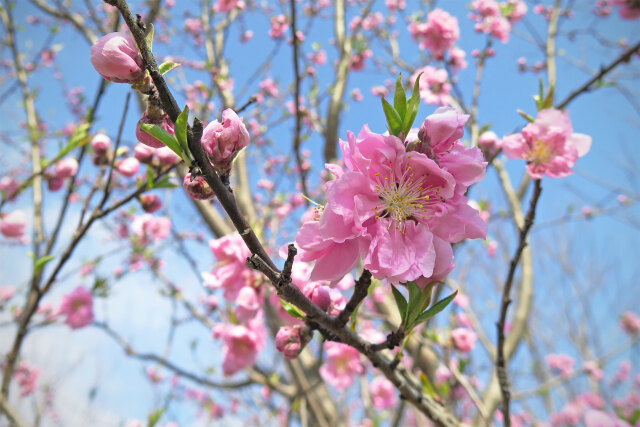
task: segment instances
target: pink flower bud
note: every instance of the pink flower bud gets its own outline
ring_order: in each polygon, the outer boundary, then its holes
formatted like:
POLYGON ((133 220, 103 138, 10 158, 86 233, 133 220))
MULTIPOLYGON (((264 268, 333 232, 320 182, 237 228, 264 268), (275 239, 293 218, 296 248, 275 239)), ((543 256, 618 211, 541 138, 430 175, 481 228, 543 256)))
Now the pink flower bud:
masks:
POLYGON ((482 146, 486 146, 490 147, 494 146, 498 144, 498 138, 496 134, 492 131, 485 131, 480 135, 478 140, 478 144, 482 146))
POLYGON ((331 303, 331 298, 328 287, 317 285, 319 286, 313 286, 308 295, 308 297, 311 301, 314 304, 324 311, 327 311, 331 303))
POLYGON ((133 39, 127 33, 114 32, 104 36, 91 46, 91 56, 90 60, 95 70, 105 79, 113 82, 128 83, 133 83, 140 80, 144 77, 145 73, 143 66, 143 62, 136 45, 133 39))
POLYGON ((222 123, 215 121, 208 124, 203 131, 202 142, 203 147, 213 165, 222 170, 228 170, 233 160, 240 150, 247 146, 249 142, 249 134, 243 122, 232 109, 226 109, 222 114, 222 123))
POLYGON ((139 161, 134 157, 129 157, 120 161, 117 165, 117 169, 119 173, 126 177, 132 177, 138 172, 140 165, 139 161))
POLYGON ((4 216, 0 222, 0 231, 5 237, 14 238, 21 238, 24 234, 26 222, 26 214, 21 210, 16 210, 4 216))
POLYGON ((140 197, 140 202, 143 210, 148 213, 153 213, 162 207, 162 203, 160 199, 157 195, 153 194, 145 194, 140 197))
POLYGON ((183 182, 184 189, 191 198, 199 200, 209 200, 214 198, 215 194, 209 185, 202 176, 197 176, 192 179, 191 172, 185 175, 183 182))
POLYGON ((55 177, 62 179, 73 177, 76 173, 79 166, 77 160, 73 158, 66 158, 59 161, 55 164, 55 177))
POLYGON ((49 191, 55 192, 61 188, 64 182, 62 178, 58 178, 57 176, 47 176, 47 183, 49 191))
POLYGON ((9 200, 13 199, 19 187, 18 181, 9 176, 4 177, 0 178, 0 192, 2 192, 2 198, 9 200))
POLYGON ((276 335, 275 341, 276 349, 284 354, 284 356, 289 359, 296 359, 300 353, 304 348, 311 338, 307 328, 303 330, 300 324, 292 327, 287 326, 281 327, 276 335))
POLYGON ((93 150, 96 155, 103 155, 107 153, 110 148, 111 144, 111 140, 106 134, 102 133, 97 133, 93 138, 90 143, 93 150))
POLYGON ((157 149, 156 153, 161 163, 168 165, 172 165, 180 160, 179 156, 172 150, 168 147, 164 146, 164 147, 157 149))
POLYGON ((451 331, 451 338, 453 346, 459 351, 467 353, 473 350, 477 337, 474 331, 466 328, 457 328, 451 331))
POLYGON ((625 312, 621 315, 620 322, 621 327, 628 333, 632 335, 637 334, 640 330, 640 318, 635 313, 631 312, 625 312))
POLYGON ((169 119, 168 115, 164 114, 161 118, 157 120, 153 120, 148 117, 147 113, 144 113, 142 117, 138 122, 135 133, 136 137, 138 141, 148 146, 155 148, 160 148, 166 146, 162 142, 149 134, 145 132, 140 129, 140 124, 149 124, 156 125, 160 127, 167 132, 173 135, 174 133, 173 123, 169 119))
POLYGON ((147 164, 152 162, 153 156, 156 151, 155 149, 147 145, 143 144, 137 144, 134 148, 134 156, 140 163, 147 164))

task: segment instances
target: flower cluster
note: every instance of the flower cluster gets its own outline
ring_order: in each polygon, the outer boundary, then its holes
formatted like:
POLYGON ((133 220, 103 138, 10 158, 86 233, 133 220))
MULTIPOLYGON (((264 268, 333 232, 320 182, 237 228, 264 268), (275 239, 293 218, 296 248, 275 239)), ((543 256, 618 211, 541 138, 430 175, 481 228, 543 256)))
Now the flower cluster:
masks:
POLYGON ((494 0, 474 0, 471 4, 473 11, 470 15, 471 19, 476 22, 474 28, 476 32, 481 33, 489 34, 504 43, 508 41, 510 32, 513 25, 523 17, 527 10, 526 4, 521 0, 511 0, 499 3, 494 0))
POLYGON ((443 59, 445 52, 450 49, 459 38, 460 32, 457 19, 441 9, 435 9, 427 15, 427 22, 412 22, 408 29, 415 41, 419 42, 420 49, 428 49, 433 56, 437 59, 443 59))
POLYGON ((93 298, 91 293, 82 286, 78 286, 69 294, 64 296, 59 310, 59 314, 65 314, 66 318, 65 323, 73 329, 78 329, 89 325, 93 320, 93 298))
POLYGON ((544 175, 554 178, 566 177, 572 173, 571 169, 578 158, 584 155, 590 150, 591 138, 586 135, 574 133, 567 113, 553 108, 539 111, 534 122, 530 123, 520 133, 504 136, 501 145, 506 156, 510 158, 520 158, 527 161, 527 171, 532 178, 539 179, 544 175))
POLYGON ((358 137, 349 132, 347 141, 340 141, 345 167, 327 165, 328 170, 338 178, 325 184, 327 202, 318 220, 305 223, 298 232, 296 242, 301 251, 298 260, 315 262, 310 280, 339 280, 354 267, 359 258, 374 277, 395 283, 414 281, 420 286, 442 279, 454 265, 451 244, 467 238, 485 238, 486 225, 464 195, 469 186, 483 178, 486 166, 479 148, 465 148, 460 141, 468 116, 457 113, 454 108, 442 107, 425 120, 416 136, 412 132, 405 143, 397 137, 372 133, 365 124, 358 137))

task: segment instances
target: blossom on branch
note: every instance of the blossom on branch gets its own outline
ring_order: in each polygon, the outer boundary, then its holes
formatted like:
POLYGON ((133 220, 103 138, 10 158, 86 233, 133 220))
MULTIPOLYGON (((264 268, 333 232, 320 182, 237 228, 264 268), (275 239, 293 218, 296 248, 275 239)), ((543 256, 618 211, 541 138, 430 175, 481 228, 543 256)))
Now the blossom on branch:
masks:
POLYGON ((90 61, 96 71, 105 79, 113 82, 126 83, 133 83, 140 80, 144 77, 145 73, 143 66, 143 62, 136 45, 134 41, 127 33, 115 32, 104 36, 94 43, 91 48, 91 56, 90 61))

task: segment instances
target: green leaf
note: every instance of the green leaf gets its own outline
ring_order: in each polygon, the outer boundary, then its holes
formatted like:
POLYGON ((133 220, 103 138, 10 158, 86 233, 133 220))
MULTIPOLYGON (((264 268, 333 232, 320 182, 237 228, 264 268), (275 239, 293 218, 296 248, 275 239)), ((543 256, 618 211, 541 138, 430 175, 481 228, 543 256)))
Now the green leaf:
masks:
POLYGON ((86 123, 76 127, 67 144, 60 152, 55 158, 61 158, 74 149, 87 143, 90 139, 88 132, 90 125, 86 123))
POLYGON ((428 309, 421 313, 415 320, 415 326, 425 321, 439 313, 446 308, 455 297, 459 291, 456 290, 455 292, 434 304, 428 309))
POLYGON ((165 410, 163 409, 159 409, 149 414, 148 419, 148 427, 154 427, 157 422, 159 421, 163 414, 165 410))
POLYGON ((147 166, 146 171, 147 183, 147 187, 148 189, 152 189, 153 187, 153 181, 154 175, 152 170, 151 167, 147 166))
POLYGON ((391 285, 392 287, 392 293, 401 316, 402 322, 404 325, 404 321, 406 316, 407 306, 407 302, 405 298, 395 286, 391 285))
POLYGON ((417 115, 419 109, 420 101, 419 86, 419 82, 422 72, 417 76, 417 77, 414 83, 412 94, 408 101, 407 110, 403 122, 402 129, 405 135, 406 136, 410 130, 417 115))
POLYGON ((161 75, 165 75, 166 74, 170 71, 181 66, 181 65, 182 64, 171 61, 164 61, 158 68, 161 75))
MULTIPOLYGON (((174 133, 184 153, 188 155, 189 151, 187 139, 187 125, 189 110, 187 105, 184 109, 180 114, 176 120, 174 126, 174 133)), ((188 159, 185 159, 185 162, 189 163, 188 159)))
POLYGON ((401 131, 402 123, 397 111, 383 98, 382 103, 383 110, 385 114, 389 132, 393 135, 398 136, 401 131))
POLYGON ((523 111, 518 109, 517 112, 517 113, 530 123, 534 122, 534 118, 529 115, 523 111))
POLYGON ((406 99, 406 95, 402 83, 402 78, 401 74, 398 74, 395 87, 394 98, 394 107, 400 118, 401 123, 402 122, 406 113, 406 108, 407 104, 406 99))
POLYGON ((427 394, 432 397, 436 397, 437 395, 436 391, 432 384, 428 378, 424 373, 420 372, 419 375, 420 382, 424 393, 427 394))
POLYGON ((34 262, 34 275, 35 275, 39 274, 46 264, 54 258, 56 257, 52 255, 45 255, 34 262))
POLYGON ((290 315, 295 318, 302 319, 304 319, 304 315, 298 308, 291 304, 281 299, 280 298, 280 302, 284 310, 290 315))
POLYGON ((184 160, 184 156, 179 143, 175 137, 169 133, 165 131, 160 127, 156 125, 149 124, 143 123, 145 124, 140 124, 140 129, 154 137, 163 143, 173 151, 184 160))
POLYGON ((150 188, 151 189, 174 188, 179 187, 179 185, 171 181, 169 177, 167 177, 157 182, 153 183, 152 184, 150 188))
POLYGON ((549 91, 542 104, 542 109, 545 109, 550 108, 553 106, 554 92, 554 86, 550 86, 549 91))
POLYGON ((429 302, 433 286, 430 284, 421 289, 413 282, 409 281, 407 285, 409 289, 409 304, 407 318, 407 330, 409 331, 414 328, 417 324, 415 320, 419 315, 421 311, 425 309, 429 302))

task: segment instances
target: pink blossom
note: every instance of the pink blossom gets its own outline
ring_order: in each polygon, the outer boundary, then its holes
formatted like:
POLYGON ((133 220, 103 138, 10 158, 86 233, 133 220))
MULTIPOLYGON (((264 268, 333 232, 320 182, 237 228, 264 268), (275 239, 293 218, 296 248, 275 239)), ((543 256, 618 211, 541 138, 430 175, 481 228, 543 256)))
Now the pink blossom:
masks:
POLYGON ((494 257, 496 253, 498 246, 498 242, 494 240, 490 240, 487 245, 486 250, 487 248, 487 255, 490 257, 494 257))
POLYGON ((317 306, 324 311, 328 310, 331 304, 331 299, 330 290, 328 287, 320 285, 320 282, 312 282, 307 284, 303 290, 303 293, 317 306))
POLYGON ((134 148, 134 156, 140 163, 147 164, 151 163, 156 150, 148 145, 144 144, 137 144, 134 148))
POLYGON ((448 72, 444 69, 437 69, 431 66, 426 66, 416 71, 411 77, 411 81, 415 81, 419 73, 423 73, 420 77, 419 88, 420 86, 420 96, 427 104, 436 105, 448 105, 451 99, 449 94, 452 86, 448 83, 448 72))
POLYGON ((465 51, 455 46, 453 46, 449 51, 449 57, 448 64, 453 68, 454 72, 456 72, 461 69, 467 68, 467 63, 465 59, 466 53, 465 51))
POLYGON ((119 173, 126 177, 133 177, 139 170, 140 164, 138 160, 134 157, 128 157, 118 162, 116 167, 119 173))
POLYGON ((64 296, 58 313, 66 315, 65 323, 73 329, 76 329, 84 327, 92 323, 93 319, 93 301, 92 294, 82 286, 77 286, 71 293, 64 296))
POLYGON ((499 143, 499 139, 497 135, 492 131, 485 131, 479 136, 478 140, 478 144, 482 146, 493 147, 498 145, 499 143))
POLYGON ((91 56, 90 60, 93 66, 100 75, 107 80, 115 82, 128 83, 133 83, 143 78, 145 74, 143 66, 143 62, 136 45, 133 39, 127 33, 114 32, 104 36, 94 43, 91 48, 91 56))
POLYGON ((381 411, 394 407, 397 400, 395 387, 393 385, 388 379, 382 376, 377 376, 372 381, 370 385, 373 406, 377 409, 381 411))
POLYGON ((135 134, 138 141, 150 147, 156 148, 160 148, 166 145, 151 135, 141 130, 140 125, 143 124, 149 124, 158 126, 165 131, 173 135, 174 133, 174 129, 173 124, 167 114, 162 115, 160 118, 151 119, 145 111, 142 117, 138 122, 136 126, 135 134))
POLYGON ((22 238, 25 232, 26 223, 27 219, 25 212, 21 210, 15 210, 3 216, 0 222, 0 231, 5 237, 12 238, 22 238))
POLYGON ((168 147, 164 146, 165 147, 158 148, 155 152, 160 162, 167 165, 172 165, 181 159, 173 150, 168 147))
POLYGON ((224 297, 229 300, 235 300, 238 296, 239 291, 245 286, 249 286, 253 284, 256 274, 246 266, 246 260, 251 254, 238 232, 209 242, 210 249, 218 262, 211 272, 203 272, 204 285, 212 289, 216 289, 220 288, 224 289, 224 297))
POLYGON ((158 383, 162 382, 165 378, 154 368, 155 367, 149 366, 146 371, 147 376, 149 380, 153 383, 158 383))
POLYGON ((631 427, 630 424, 623 420, 620 420, 617 416, 605 413, 606 412, 590 409, 585 414, 584 419, 585 427, 631 427))
POLYGON ((527 161, 527 171, 532 178, 539 179, 544 175, 555 178, 560 178, 570 175, 577 158, 582 156, 590 150, 591 138, 586 135, 573 133, 568 113, 554 109, 546 109, 539 112, 534 122, 527 125, 521 133, 509 135, 503 138, 502 145, 505 155, 510 158, 520 158, 527 161))
POLYGON ((373 86, 371 90, 371 94, 378 97, 383 98, 387 96, 388 94, 388 89, 384 86, 373 86))
POLYGON ((7 302, 8 301, 13 297, 15 293, 15 289, 11 286, 5 286, 0 286, 0 305, 7 302))
POLYGON ((600 381, 603 377, 603 373, 601 369, 598 364, 594 361, 585 361, 582 366, 585 371, 589 374, 593 380, 600 381))
POLYGON ((4 177, 0 178, 0 192, 2 192, 2 198, 6 200, 13 200, 18 191, 19 185, 17 181, 13 178, 9 176, 4 177))
POLYGON ((64 180, 55 176, 48 175, 46 176, 48 189, 53 192, 57 191, 63 186, 64 182, 64 180))
POLYGON ((636 313, 630 312, 624 312, 620 318, 620 324, 624 331, 631 335, 637 334, 640 330, 640 317, 635 314, 636 313))
POLYGON ((338 178, 325 184, 327 202, 318 221, 306 222, 299 231, 296 238, 300 261, 316 261, 311 276, 311 280, 338 280, 353 268, 359 257, 363 259, 364 267, 373 273, 374 277, 396 283, 414 280, 421 286, 444 277, 452 267, 452 252, 450 244, 466 238, 477 238, 486 236, 486 224, 480 220, 477 211, 468 206, 464 194, 469 185, 483 178, 486 165, 478 148, 466 148, 459 142, 467 116, 457 115, 454 109, 442 108, 424 121, 422 134, 424 142, 414 148, 428 150, 434 159, 422 152, 406 150, 404 144, 397 137, 374 134, 365 125, 357 138, 349 131, 347 141, 340 141, 346 170, 336 165, 329 165, 328 169, 338 178))
POLYGON ((396 10, 403 10, 406 6, 405 4, 405 0, 385 0, 385 4, 387 8, 388 8, 390 12, 394 12, 396 10))
POLYGON ((352 384, 355 376, 363 374, 364 368, 359 359, 359 352, 355 349, 345 344, 336 342, 324 342, 325 356, 325 362, 320 368, 320 374, 323 379, 337 389, 343 390, 352 384))
POLYGON ((249 286, 243 286, 240 290, 236 299, 235 300, 236 308, 234 312, 239 322, 243 323, 253 318, 261 307, 261 302, 259 296, 254 288, 249 286))
POLYGON ((453 302, 453 303, 463 309, 467 309, 469 305, 469 297, 464 294, 460 292, 454 297, 453 302))
POLYGON ((262 93, 269 96, 273 97, 277 97, 278 95, 278 91, 277 84, 270 78, 264 80, 259 83, 259 87, 262 93))
POLYGON ((281 15, 274 16, 270 18, 271 27, 268 34, 272 38, 280 38, 286 32, 288 28, 288 24, 286 16, 281 14, 281 15))
POLYGON ((133 232, 143 244, 153 241, 157 241, 162 240, 168 237, 171 226, 170 218, 166 217, 156 217, 149 214, 144 214, 140 216, 134 216, 131 228, 133 232))
POLYGON ((311 336, 307 328, 299 325, 293 326, 285 326, 280 328, 277 333, 275 339, 275 343, 276 349, 289 359, 296 359, 309 341, 311 336))
POLYGON ((545 357, 546 364, 552 369, 559 372, 562 376, 567 376, 571 374, 573 370, 574 359, 569 356, 565 354, 550 354, 545 357))
POLYGON ((162 201, 157 195, 153 194, 142 194, 139 199, 143 210, 147 213, 154 213, 162 207, 162 201))
MULTIPOLYGON (((264 339, 265 331, 250 324, 249 326, 239 325, 226 325, 221 335, 224 345, 222 351, 224 357, 222 366, 224 375, 228 376, 232 375, 241 370, 253 365, 258 352, 264 347, 264 339)), ((256 317, 259 322, 263 322, 262 316, 256 317)))
POLYGON ((444 56, 444 52, 451 48, 458 39, 460 34, 457 19, 441 9, 435 9, 427 15, 427 23, 422 23, 412 22, 409 26, 409 30, 412 35, 414 40, 418 41, 420 49, 428 49, 433 56, 437 59, 442 59, 444 56))
POLYGON ((201 34, 203 30, 202 22, 200 19, 196 18, 187 18, 184 23, 184 28, 186 32, 194 36, 197 36, 201 34))
POLYGON ((351 96, 354 101, 358 102, 362 101, 363 97, 361 92, 360 89, 356 88, 351 91, 351 96))
POLYGON ((75 158, 67 157, 56 162, 54 166, 55 170, 55 177, 62 179, 73 177, 77 172, 79 166, 77 161, 75 158))
POLYGON ((242 43, 245 43, 249 41, 253 38, 253 31, 249 30, 248 30, 244 32, 241 37, 240 40, 242 43))
POLYGON ((468 353, 472 351, 475 345, 477 337, 474 331, 466 328, 457 328, 451 331, 451 337, 453 345, 457 350, 464 353, 468 353))
POLYGON ((188 195, 192 198, 198 200, 210 200, 214 198, 215 194, 213 190, 206 181, 203 176, 192 176, 191 173, 187 173, 183 180, 183 186, 188 195))
POLYGON ((618 11, 619 15, 622 19, 629 20, 634 20, 640 18, 640 5, 636 1, 632 0, 610 0, 610 3, 615 6, 619 6, 620 8, 618 11))
POLYGON ((273 190, 276 184, 272 181, 267 179, 259 179, 256 184, 258 188, 261 188, 266 190, 269 191, 273 190))
POLYGON ((435 373, 435 383, 438 384, 444 384, 448 382, 453 376, 453 375, 449 368, 444 365, 439 365, 436 370, 435 373))
POLYGON ((245 5, 244 6, 244 1, 234 0, 218 0, 213 9, 217 12, 229 12, 235 8, 244 9, 245 5))
POLYGON ((226 109, 222 114, 222 122, 215 121, 208 124, 203 131, 202 142, 203 147, 213 165, 222 170, 230 168, 233 160, 240 150, 247 146, 249 142, 249 134, 243 122, 232 109, 226 109))
POLYGON ((111 140, 106 134, 102 133, 97 133, 92 139, 90 144, 95 154, 99 155, 103 155, 107 153, 111 146, 111 140))
POLYGON ((349 65, 350 70, 355 71, 362 71, 364 68, 366 59, 372 56, 372 52, 368 48, 358 52, 351 57, 349 65))
POLYGON ((308 54, 308 58, 317 66, 321 66, 325 64, 327 59, 326 52, 323 50, 318 50, 318 51, 308 54))
POLYGON ((37 379, 40 372, 37 368, 32 366, 26 362, 22 360, 15 368, 13 376, 18 383, 20 388, 20 397, 24 397, 34 392, 37 386, 37 379))

